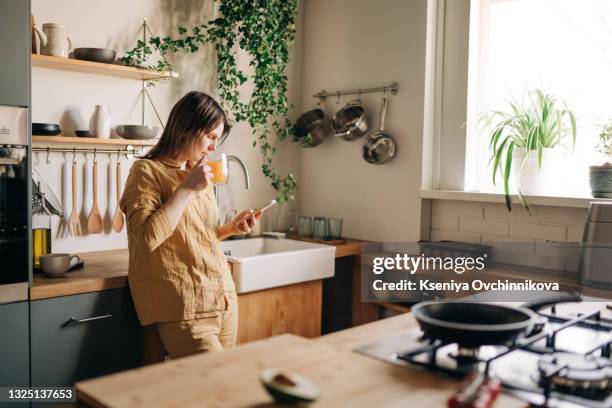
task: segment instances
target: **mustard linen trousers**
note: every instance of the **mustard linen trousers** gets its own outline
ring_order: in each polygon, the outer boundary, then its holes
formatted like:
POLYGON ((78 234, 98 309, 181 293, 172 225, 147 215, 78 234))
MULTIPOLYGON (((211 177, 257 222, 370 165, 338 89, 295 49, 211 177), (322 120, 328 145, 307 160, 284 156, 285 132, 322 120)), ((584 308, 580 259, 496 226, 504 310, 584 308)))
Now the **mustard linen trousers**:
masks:
POLYGON ((238 321, 237 298, 227 298, 227 309, 215 316, 182 321, 162 322, 156 323, 161 341, 169 356, 173 359, 209 351, 221 351, 235 346, 237 338, 238 321))

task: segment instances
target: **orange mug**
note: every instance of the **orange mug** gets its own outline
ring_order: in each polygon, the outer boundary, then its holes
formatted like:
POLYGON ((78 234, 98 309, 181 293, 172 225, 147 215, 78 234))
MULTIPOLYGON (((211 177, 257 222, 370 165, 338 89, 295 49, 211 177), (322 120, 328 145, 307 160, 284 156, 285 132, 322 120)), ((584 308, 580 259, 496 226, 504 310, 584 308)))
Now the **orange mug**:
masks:
POLYGON ((208 154, 207 161, 207 165, 211 170, 212 176, 211 181, 214 186, 224 185, 227 184, 229 177, 229 169, 227 156, 225 153, 217 152, 212 152, 208 154))

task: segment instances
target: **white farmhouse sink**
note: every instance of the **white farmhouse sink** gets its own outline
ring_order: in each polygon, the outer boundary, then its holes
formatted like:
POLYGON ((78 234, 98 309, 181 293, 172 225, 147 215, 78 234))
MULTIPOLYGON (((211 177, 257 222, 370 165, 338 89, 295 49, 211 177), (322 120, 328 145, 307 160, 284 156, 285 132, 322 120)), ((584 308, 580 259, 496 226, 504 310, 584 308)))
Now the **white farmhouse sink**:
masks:
POLYGON ((220 245, 232 266, 233 277, 236 285, 237 293, 244 293, 308 281, 317 280, 334 276, 335 262, 335 247, 331 246, 286 239, 262 238, 223 241, 220 245))

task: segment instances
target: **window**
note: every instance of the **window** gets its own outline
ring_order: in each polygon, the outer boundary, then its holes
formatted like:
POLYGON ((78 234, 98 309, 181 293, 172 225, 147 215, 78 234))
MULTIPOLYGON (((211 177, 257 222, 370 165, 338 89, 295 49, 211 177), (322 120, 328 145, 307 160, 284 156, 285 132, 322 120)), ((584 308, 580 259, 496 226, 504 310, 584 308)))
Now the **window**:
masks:
POLYGON ((578 126, 575 152, 569 153, 566 161, 569 173, 565 183, 566 195, 589 196, 588 166, 602 163, 602 157, 594 150, 601 125, 612 117, 612 0, 472 0, 470 14, 470 46, 469 59, 465 189, 486 192, 501 191, 501 183, 494 189, 489 166, 488 134, 478 130, 475 118, 484 110, 508 110, 507 102, 512 99, 522 101, 527 90, 541 88, 567 102, 568 107, 575 113, 578 126))

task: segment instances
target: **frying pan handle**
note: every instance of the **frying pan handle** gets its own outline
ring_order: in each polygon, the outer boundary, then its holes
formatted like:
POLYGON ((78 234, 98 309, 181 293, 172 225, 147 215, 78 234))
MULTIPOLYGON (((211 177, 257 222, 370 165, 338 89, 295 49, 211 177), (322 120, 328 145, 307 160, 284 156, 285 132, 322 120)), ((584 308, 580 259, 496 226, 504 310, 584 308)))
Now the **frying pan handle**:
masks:
POLYGON ((541 309, 545 307, 560 303, 577 302, 581 302, 582 300, 581 294, 576 292, 561 292, 554 295, 546 296, 537 300, 525 303, 521 306, 536 312, 541 309))
POLYGON ((380 128, 379 130, 380 132, 384 132, 385 126, 385 122, 387 107, 387 99, 385 98, 383 98, 381 109, 380 118, 380 128))

